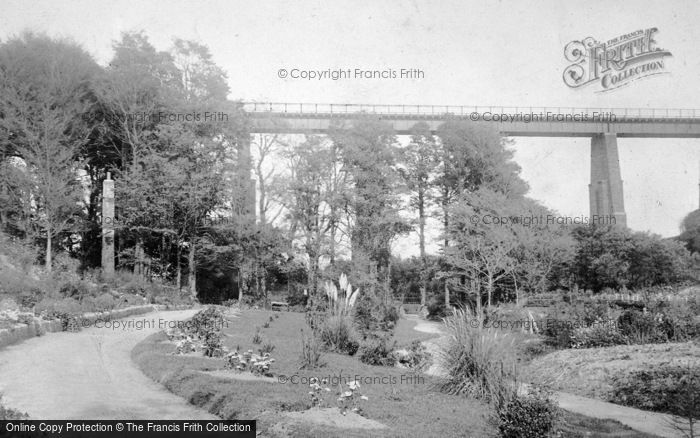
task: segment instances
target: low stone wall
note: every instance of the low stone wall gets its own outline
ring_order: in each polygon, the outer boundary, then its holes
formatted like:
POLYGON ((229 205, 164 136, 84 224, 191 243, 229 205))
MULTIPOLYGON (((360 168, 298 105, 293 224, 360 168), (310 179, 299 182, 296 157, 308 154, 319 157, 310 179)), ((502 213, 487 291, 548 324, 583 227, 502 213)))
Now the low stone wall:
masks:
MULTIPOLYGON (((44 333, 57 332, 62 331, 62 324, 60 320, 36 320, 31 324, 18 324, 11 328, 7 329, 0 329, 0 349, 33 337, 39 336, 44 333)), ((91 313, 84 314, 79 318, 84 325, 89 325, 97 321, 103 321, 124 318, 135 315, 143 314, 161 310, 180 310, 192 308, 192 306, 141 305, 118 309, 109 312, 91 313)))

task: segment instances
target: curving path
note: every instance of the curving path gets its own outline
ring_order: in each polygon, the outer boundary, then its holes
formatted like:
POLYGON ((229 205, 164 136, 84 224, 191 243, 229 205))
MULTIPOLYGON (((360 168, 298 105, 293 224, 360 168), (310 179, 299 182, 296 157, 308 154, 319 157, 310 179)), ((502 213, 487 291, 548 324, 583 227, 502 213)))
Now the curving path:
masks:
MULTIPOLYGON (((684 435, 671 425, 672 416, 665 414, 650 412, 598 400, 561 392, 555 392, 553 397, 562 409, 594 418, 615 420, 630 427, 635 430, 665 438, 683 437, 684 435)), ((448 339, 446 334, 437 338, 427 340, 423 342, 427 349, 437 360, 425 373, 436 376, 444 376, 446 372, 439 362, 441 348, 448 339)), ((408 318, 417 321, 414 330, 422 332, 435 333, 444 333, 443 325, 436 322, 426 321, 416 317, 408 318)), ((527 385, 522 389, 527 390, 527 385)))
POLYGON ((148 336, 161 330, 157 327, 160 321, 178 321, 192 317, 198 309, 154 312, 125 318, 117 321, 139 323, 142 328, 131 327, 126 330, 118 329, 90 327, 76 333, 49 333, 0 350, 0 392, 3 396, 3 405, 27 413, 32 419, 50 420, 77 419, 143 419, 158 420, 181 419, 216 419, 219 418, 186 402, 143 374, 131 360, 130 355, 134 346, 148 336))

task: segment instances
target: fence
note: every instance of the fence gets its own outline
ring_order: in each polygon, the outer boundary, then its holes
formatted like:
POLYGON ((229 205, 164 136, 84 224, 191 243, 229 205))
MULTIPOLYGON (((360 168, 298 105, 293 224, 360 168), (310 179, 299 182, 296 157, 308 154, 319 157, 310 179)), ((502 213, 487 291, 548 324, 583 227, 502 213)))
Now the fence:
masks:
POLYGON ((662 301, 688 303, 694 299, 689 295, 681 295, 670 293, 660 293, 643 294, 639 293, 606 293, 594 295, 584 294, 561 293, 557 294, 544 294, 527 297, 525 307, 549 307, 559 302, 565 301, 566 302, 584 301, 593 302, 604 302, 609 303, 613 302, 632 303, 655 301, 662 301))

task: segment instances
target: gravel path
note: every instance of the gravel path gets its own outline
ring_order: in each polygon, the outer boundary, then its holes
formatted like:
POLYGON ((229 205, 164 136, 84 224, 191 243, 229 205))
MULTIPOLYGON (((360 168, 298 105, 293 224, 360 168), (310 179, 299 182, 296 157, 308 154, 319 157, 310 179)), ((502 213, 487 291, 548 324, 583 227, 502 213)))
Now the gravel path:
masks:
POLYGON ((0 391, 3 395, 3 405, 29 414, 32 419, 50 420, 77 419, 148 419, 156 420, 181 419, 218 419, 212 415, 189 404, 143 374, 131 360, 130 355, 134 346, 148 336, 163 329, 160 325, 191 318, 198 310, 180 310, 149 313, 117 320, 121 323, 132 322, 132 327, 124 330, 120 327, 115 330, 102 326, 86 328, 77 333, 49 333, 0 350, 0 391))

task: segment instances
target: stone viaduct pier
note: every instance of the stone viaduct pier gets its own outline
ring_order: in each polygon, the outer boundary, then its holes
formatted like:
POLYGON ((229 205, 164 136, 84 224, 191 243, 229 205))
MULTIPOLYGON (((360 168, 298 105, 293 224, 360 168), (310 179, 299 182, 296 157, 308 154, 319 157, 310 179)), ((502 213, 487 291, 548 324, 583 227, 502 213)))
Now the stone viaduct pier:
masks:
POLYGON ((267 133, 325 133, 338 121, 351 121, 368 117, 379 118, 393 126, 397 134, 409 134, 412 126, 421 121, 427 123, 433 132, 443 123, 449 120, 467 120, 495 124, 503 135, 513 137, 591 137, 591 177, 589 188, 590 217, 614 215, 617 224, 627 225, 617 142, 617 137, 656 138, 700 138, 700 110, 690 109, 528 107, 499 107, 467 106, 337 104, 245 102, 243 108, 254 121, 254 132, 267 133))

